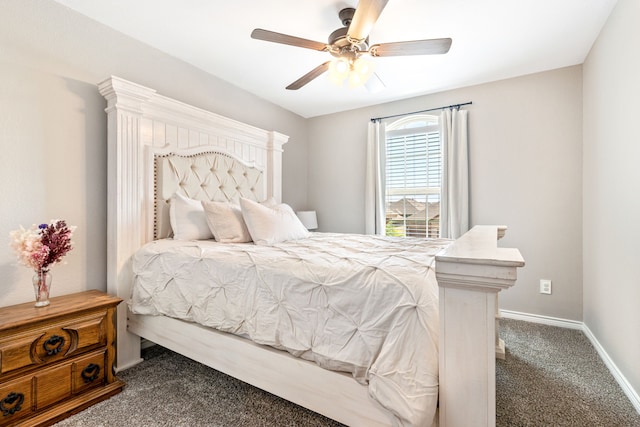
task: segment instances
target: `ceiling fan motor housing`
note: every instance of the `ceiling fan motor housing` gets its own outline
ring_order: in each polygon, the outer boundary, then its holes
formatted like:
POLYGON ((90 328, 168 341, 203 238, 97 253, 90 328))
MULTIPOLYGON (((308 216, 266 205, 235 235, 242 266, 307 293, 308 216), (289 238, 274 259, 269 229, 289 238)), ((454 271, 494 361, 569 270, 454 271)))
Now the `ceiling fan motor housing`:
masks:
POLYGON ((339 17, 344 27, 339 28, 331 33, 328 39, 328 43, 331 47, 330 52, 334 57, 354 59, 358 56, 360 52, 364 52, 368 51, 368 37, 360 43, 355 43, 349 40, 347 34, 350 24, 355 13, 355 8, 344 8, 339 13, 339 17))

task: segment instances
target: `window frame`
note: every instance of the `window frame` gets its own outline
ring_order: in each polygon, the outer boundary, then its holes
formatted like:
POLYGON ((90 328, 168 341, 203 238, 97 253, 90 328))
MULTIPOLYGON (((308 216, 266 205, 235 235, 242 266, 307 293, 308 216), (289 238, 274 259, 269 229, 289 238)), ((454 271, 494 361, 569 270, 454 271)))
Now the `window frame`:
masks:
POLYGON ((384 168, 385 180, 384 198, 385 224, 385 235, 393 235, 407 237, 439 237, 440 233, 439 221, 440 217, 440 212, 434 217, 429 219, 429 199, 437 195, 438 211, 440 207, 442 187, 442 155, 442 131, 439 116, 428 114, 417 114, 399 119, 386 126, 385 131, 385 164, 384 168), (423 150, 426 155, 424 177, 426 186, 418 187, 405 186, 400 188, 389 187, 388 181, 389 173, 388 165, 389 157, 389 138, 403 138, 413 135, 424 136, 425 145, 423 150), (414 223, 420 219, 414 221, 413 227, 409 227, 411 215, 407 215, 405 211, 400 213, 403 219, 389 219, 389 211, 390 197, 399 197, 398 202, 404 198, 412 198, 417 195, 424 197, 425 202, 417 201, 424 204, 425 216, 422 228, 414 223), (438 133, 438 145, 437 156, 439 161, 437 187, 431 185, 429 169, 430 162, 429 157, 431 153, 430 149, 429 134, 438 133), (430 224, 433 218, 438 218, 436 226, 430 224), (417 126, 413 125, 421 122, 424 123, 417 126), (398 227, 402 227, 402 231, 398 231, 398 227))

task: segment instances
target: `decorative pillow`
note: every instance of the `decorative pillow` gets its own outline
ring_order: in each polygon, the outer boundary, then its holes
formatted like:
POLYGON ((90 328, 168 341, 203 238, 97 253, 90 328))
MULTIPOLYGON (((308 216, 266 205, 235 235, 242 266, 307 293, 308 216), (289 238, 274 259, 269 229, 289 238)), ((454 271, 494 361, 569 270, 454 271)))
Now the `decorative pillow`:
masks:
POLYGON ((259 203, 262 205, 269 207, 273 207, 277 205, 278 205, 274 197, 271 197, 259 203))
POLYGON ((248 230, 255 244, 262 245, 266 245, 284 241, 305 238, 309 236, 309 232, 300 221, 291 207, 286 204, 281 204, 271 207, 260 204, 244 198, 240 198, 240 203, 242 214, 248 230))
POLYGON ((252 238, 248 230, 242 215, 240 206, 226 202, 214 202, 202 201, 207 223, 216 241, 226 243, 242 243, 251 242, 252 238))
POLYGON ((213 235, 207 224, 204 209, 200 201, 188 198, 177 193, 172 197, 169 210, 170 222, 175 240, 201 240, 212 239, 213 235))

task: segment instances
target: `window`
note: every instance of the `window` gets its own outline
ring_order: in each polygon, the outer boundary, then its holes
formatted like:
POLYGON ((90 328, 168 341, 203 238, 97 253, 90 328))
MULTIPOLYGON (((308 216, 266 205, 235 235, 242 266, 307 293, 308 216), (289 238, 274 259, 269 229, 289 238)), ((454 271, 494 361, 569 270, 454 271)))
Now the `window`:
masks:
POLYGON ((386 235, 409 237, 426 237, 435 238, 439 237, 440 200, 442 164, 441 139, 438 116, 421 114, 403 118, 386 126, 386 155, 385 170, 386 178, 385 197, 386 235))

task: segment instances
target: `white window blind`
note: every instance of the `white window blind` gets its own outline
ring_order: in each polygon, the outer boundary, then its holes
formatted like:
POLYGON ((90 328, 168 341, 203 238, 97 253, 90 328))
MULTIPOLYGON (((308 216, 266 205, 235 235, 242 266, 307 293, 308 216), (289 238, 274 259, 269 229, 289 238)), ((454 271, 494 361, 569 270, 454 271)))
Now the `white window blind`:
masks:
POLYGON ((386 235, 413 237, 439 237, 439 223, 442 162, 440 130, 436 116, 428 116, 431 120, 426 124, 423 116, 412 121, 405 118, 395 126, 390 124, 386 133, 386 186, 385 191, 386 223, 386 235))

